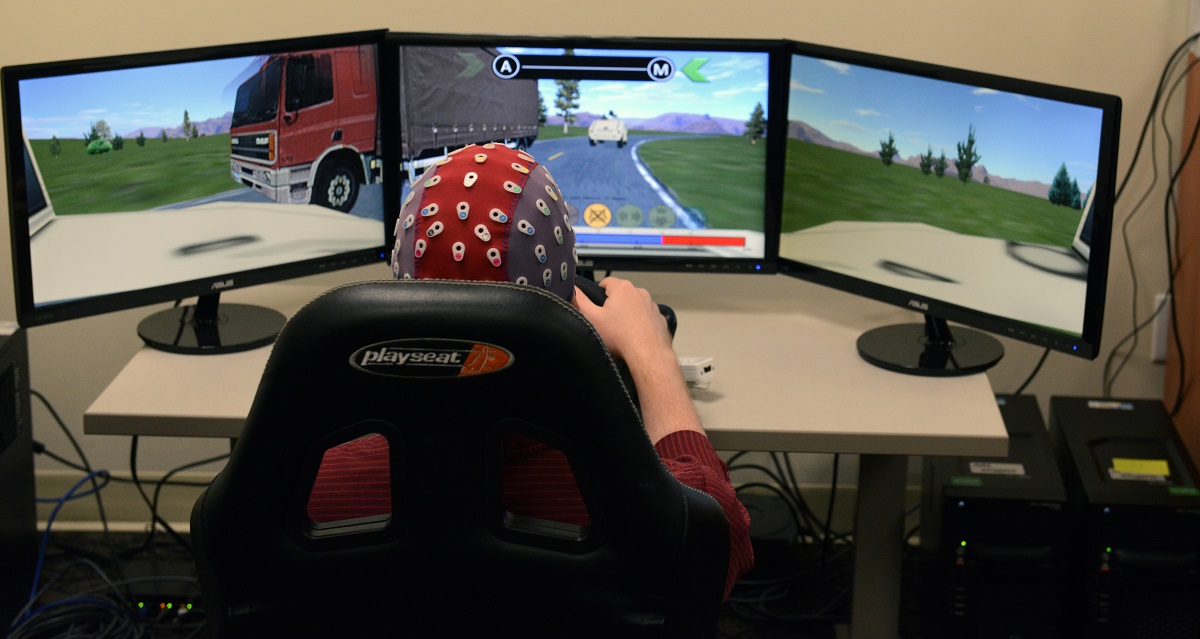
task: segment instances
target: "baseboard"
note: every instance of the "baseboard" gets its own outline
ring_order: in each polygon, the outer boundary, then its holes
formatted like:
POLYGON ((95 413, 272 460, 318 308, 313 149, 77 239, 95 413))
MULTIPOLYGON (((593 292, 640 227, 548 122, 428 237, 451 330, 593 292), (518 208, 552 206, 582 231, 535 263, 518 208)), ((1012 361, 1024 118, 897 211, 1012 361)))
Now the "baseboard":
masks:
MULTIPOLYGON (((150 507, 131 479, 130 473, 113 473, 113 477, 100 491, 105 519, 110 530, 121 532, 147 531, 151 520, 150 507)), ((104 528, 99 505, 95 497, 90 494, 67 501, 59 508, 52 525, 55 530, 86 532, 99 531, 104 528)), ((204 489, 200 486, 168 485, 159 492, 158 512, 176 531, 187 531, 192 506, 204 489)), ((74 471, 40 470, 35 474, 36 490, 39 500, 60 498, 81 480, 82 474, 74 471)), ((171 481, 208 484, 214 478, 215 471, 206 472, 201 471, 172 474, 171 481)), ((141 485, 147 496, 152 500, 156 486, 165 473, 138 473, 141 485)), ((44 530, 57 504, 38 501, 38 527, 44 530)), ((77 494, 90 492, 89 484, 77 489, 77 494)))

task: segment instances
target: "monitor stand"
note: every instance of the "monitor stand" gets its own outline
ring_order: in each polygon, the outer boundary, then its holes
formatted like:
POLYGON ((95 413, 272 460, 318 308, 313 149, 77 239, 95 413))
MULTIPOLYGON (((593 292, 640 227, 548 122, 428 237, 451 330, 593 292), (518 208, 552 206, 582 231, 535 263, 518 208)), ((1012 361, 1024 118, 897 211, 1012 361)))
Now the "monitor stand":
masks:
POLYGON ((181 306, 152 314, 141 321, 138 327, 138 334, 148 346, 170 352, 184 354, 222 354, 250 350, 271 344, 287 319, 282 313, 265 307, 242 304, 219 304, 219 292, 199 297, 195 306, 181 306))
POLYGON ((944 319, 926 314, 924 324, 913 323, 892 325, 872 329, 862 334, 857 341, 858 353, 867 361, 884 369, 907 374, 942 377, 967 375, 982 372, 993 366, 1003 357, 1004 349, 999 340, 983 332, 956 326, 953 335, 944 319))

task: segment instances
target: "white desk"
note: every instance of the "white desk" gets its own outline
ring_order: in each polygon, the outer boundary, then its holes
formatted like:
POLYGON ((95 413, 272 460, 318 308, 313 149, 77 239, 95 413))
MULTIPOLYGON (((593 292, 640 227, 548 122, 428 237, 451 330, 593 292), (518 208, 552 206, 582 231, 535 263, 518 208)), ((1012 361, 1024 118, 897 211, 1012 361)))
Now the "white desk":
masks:
MULTIPOLYGON (((898 627, 907 455, 1004 456, 1008 439, 986 375, 924 379, 883 371, 859 359, 854 342, 862 330, 887 323, 918 320, 915 314, 787 278, 763 276, 633 274, 629 276, 676 310, 680 322, 675 344, 680 355, 713 355, 717 376, 709 389, 693 391, 697 406, 710 438, 717 449, 860 454, 855 575, 871 575, 871 579, 855 579, 850 634, 861 639, 895 636, 898 627)), ((89 434, 237 437, 270 349, 265 348, 233 355, 179 356, 143 348, 84 414, 84 431, 89 434)), ((321 290, 276 284, 254 294, 263 302, 289 314, 321 290)), ((249 300, 250 288, 237 301, 249 300)))

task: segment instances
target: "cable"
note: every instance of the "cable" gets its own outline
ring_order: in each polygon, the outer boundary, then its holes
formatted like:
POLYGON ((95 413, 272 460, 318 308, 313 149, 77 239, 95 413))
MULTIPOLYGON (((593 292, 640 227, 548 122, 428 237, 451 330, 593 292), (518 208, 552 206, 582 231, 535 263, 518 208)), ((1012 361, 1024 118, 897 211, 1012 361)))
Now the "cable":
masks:
MULTIPOLYGON (((113 541, 99 484, 94 475, 94 471, 85 453, 77 440, 57 411, 46 397, 35 389, 30 388, 28 392, 42 403, 60 429, 67 438, 79 457, 82 464, 82 471, 92 478, 92 489, 91 493, 95 496, 98 514, 102 527, 102 532, 113 561, 118 567, 115 546, 113 541)), ((112 478, 106 472, 107 481, 112 478)))
MULTIPOLYGON (((1200 38, 1200 33, 1196 33, 1184 40, 1169 57, 1165 64, 1140 134, 1133 158, 1115 197, 1119 200, 1131 178, 1149 133, 1151 148, 1152 179, 1144 194, 1130 212, 1122 226, 1122 235, 1127 262, 1129 266, 1132 283, 1132 298, 1133 330, 1114 346, 1106 360, 1103 379, 1103 395, 1110 398, 1116 379, 1137 347, 1139 333, 1151 322, 1138 322, 1137 306, 1138 284, 1128 233, 1130 224, 1158 183, 1157 144, 1156 130, 1153 126, 1155 112, 1160 114, 1168 144, 1168 163, 1173 152, 1173 145, 1166 120, 1166 109, 1159 106, 1170 98, 1197 62, 1191 60, 1184 72, 1172 80, 1172 72, 1183 58, 1182 54, 1200 38), (1113 365, 1121 348, 1132 339, 1132 344, 1122 356, 1120 364, 1113 370, 1113 365)), ((1164 205, 1167 254, 1171 255, 1170 214, 1174 201, 1175 184, 1193 149, 1200 123, 1193 130, 1193 136, 1177 170, 1172 170, 1164 205)), ((1176 267, 1168 256, 1168 288, 1172 289, 1176 267)), ((1177 402, 1182 397, 1183 369, 1181 361, 1180 374, 1180 392, 1177 396, 1177 402)), ((1179 336, 1177 331, 1175 338, 1178 355, 1182 356, 1182 349, 1179 336)))
POLYGON ((151 534, 156 523, 162 526, 172 538, 190 553, 192 549, 189 542, 185 539, 163 518, 158 514, 156 503, 151 501, 140 481, 137 472, 137 456, 139 437, 135 435, 131 437, 130 462, 130 471, 135 486, 150 510, 151 518, 151 534))
POLYGON ((1022 394, 1027 387, 1037 375, 1050 354, 1050 348, 1046 348, 1032 371, 1025 381, 1021 384, 1013 394, 1018 395, 1022 394))
POLYGON ((47 518, 46 527, 41 539, 32 580, 29 597, 29 603, 14 622, 14 626, 21 622, 30 605, 36 600, 50 534, 52 526, 58 514, 66 503, 75 499, 85 497, 97 492, 107 484, 107 471, 97 471, 89 473, 79 480, 66 491, 63 496, 54 500, 56 505, 47 518), (77 492, 87 483, 92 483, 93 487, 90 491, 82 493, 77 492), (103 484, 98 479, 104 479, 103 484))
MULTIPOLYGON (((129 551, 129 555, 135 554, 149 548, 155 536, 157 528, 154 522, 159 519, 158 512, 159 499, 162 488, 169 483, 170 478, 174 475, 185 470, 227 459, 230 454, 226 453, 185 464, 168 471, 156 484, 151 505, 151 522, 150 529, 146 538, 141 546, 129 551)), ((208 486, 209 483, 199 483, 193 482, 185 485, 196 486, 208 486)))

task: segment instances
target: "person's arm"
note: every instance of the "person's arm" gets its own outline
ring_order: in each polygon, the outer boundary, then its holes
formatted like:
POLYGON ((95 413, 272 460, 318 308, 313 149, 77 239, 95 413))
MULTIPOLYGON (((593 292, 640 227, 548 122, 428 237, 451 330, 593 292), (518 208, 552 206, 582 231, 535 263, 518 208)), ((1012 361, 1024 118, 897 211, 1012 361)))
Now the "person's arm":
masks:
POLYGON ((574 298, 575 307, 592 323, 613 356, 624 361, 630 370, 640 401, 645 428, 652 442, 656 443, 669 433, 682 430, 704 432, 689 393, 673 347, 665 319, 647 291, 626 280, 610 277, 599 283, 608 295, 604 305, 596 306, 578 289, 574 298))
POLYGON ((728 469, 707 439, 684 380, 665 320, 648 292, 625 280, 610 277, 599 283, 608 296, 603 306, 596 306, 580 291, 576 290, 575 305, 594 326, 613 356, 625 361, 633 378, 641 405, 644 424, 656 451, 674 477, 682 483, 712 496, 720 506, 730 526, 730 554, 723 597, 728 597, 736 580, 751 569, 755 560, 749 534, 750 518, 730 481, 728 469))

